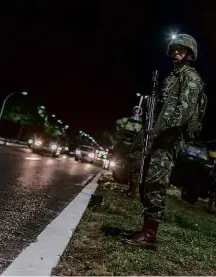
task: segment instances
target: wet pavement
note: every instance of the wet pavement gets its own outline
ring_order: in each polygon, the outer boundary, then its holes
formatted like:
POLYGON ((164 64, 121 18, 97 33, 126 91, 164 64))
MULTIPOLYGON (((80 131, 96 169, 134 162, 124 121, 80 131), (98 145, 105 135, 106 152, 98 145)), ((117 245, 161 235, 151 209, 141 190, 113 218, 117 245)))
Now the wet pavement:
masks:
POLYGON ((23 249, 36 239, 40 233, 73 199, 83 188, 85 180, 91 176, 99 172, 100 168, 90 164, 84 163, 77 163, 74 159, 64 155, 57 159, 47 156, 41 156, 32 153, 30 149, 12 147, 0 145, 0 274, 5 270, 8 265, 12 262, 23 249))

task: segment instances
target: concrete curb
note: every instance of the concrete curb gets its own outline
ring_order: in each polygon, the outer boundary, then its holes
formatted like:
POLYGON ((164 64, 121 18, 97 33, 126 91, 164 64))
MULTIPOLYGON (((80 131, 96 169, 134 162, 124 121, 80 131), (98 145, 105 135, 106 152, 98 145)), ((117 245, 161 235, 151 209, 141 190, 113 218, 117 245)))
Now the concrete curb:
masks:
POLYGON ((91 198, 98 186, 97 182, 103 173, 98 173, 94 178, 54 220, 53 220, 37 238, 36 242, 32 243, 18 255, 18 256, 9 266, 3 273, 2 276, 51 276, 52 269, 56 267, 73 234, 83 215, 86 209, 91 198))
POLYGON ((0 145, 9 146, 14 146, 22 148, 28 148, 28 146, 24 144, 20 143, 21 144, 17 143, 10 142, 6 140, 0 139, 0 145))
POLYGON ((6 143, 6 146, 12 146, 22 148, 28 148, 28 146, 19 144, 11 143, 6 143))

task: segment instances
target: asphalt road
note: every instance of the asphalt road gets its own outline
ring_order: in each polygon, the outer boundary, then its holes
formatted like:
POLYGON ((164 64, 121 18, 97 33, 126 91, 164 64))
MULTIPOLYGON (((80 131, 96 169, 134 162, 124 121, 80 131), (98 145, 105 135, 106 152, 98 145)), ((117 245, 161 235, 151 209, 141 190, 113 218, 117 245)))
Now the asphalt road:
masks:
POLYGON ((23 149, 10 146, 0 146, 0 273, 2 273, 6 268, 21 251, 25 247, 35 240, 40 233, 69 203, 83 188, 86 179, 100 171, 100 169, 90 164, 82 163, 78 163, 72 158, 66 156, 62 156, 57 159, 46 156, 41 156, 32 153, 30 149, 23 149))

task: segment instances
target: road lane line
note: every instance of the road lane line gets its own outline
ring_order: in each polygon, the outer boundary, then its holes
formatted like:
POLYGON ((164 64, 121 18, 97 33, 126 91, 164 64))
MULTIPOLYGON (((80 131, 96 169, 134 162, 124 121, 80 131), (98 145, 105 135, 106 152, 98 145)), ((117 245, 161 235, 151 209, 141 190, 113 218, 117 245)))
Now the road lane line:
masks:
POLYGON ((98 173, 95 177, 74 199, 51 223, 47 226, 41 234, 37 237, 36 242, 32 243, 19 254, 18 256, 9 266, 3 273, 2 276, 51 276, 51 272, 53 268, 57 266, 61 255, 62 255, 86 209, 91 198, 91 196, 95 191, 98 186, 97 182, 100 177, 102 173, 98 173))
POLYGON ((43 158, 39 157, 25 157, 26 160, 41 160, 43 158))

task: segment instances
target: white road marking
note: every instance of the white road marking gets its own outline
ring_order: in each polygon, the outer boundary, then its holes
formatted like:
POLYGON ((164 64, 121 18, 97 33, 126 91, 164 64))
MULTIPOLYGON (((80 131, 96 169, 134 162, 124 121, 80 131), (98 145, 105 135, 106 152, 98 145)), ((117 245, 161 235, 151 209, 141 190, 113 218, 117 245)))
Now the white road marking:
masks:
POLYGON ((64 251, 85 211, 93 193, 94 193, 98 185, 97 182, 101 175, 99 172, 94 179, 85 187, 65 209, 53 220, 37 238, 36 242, 32 243, 18 255, 18 256, 9 266, 3 273, 2 276, 51 276, 51 272, 53 268, 57 266, 60 258, 64 251))
POLYGON ((41 160, 41 158, 39 157, 25 157, 26 160, 41 160))

